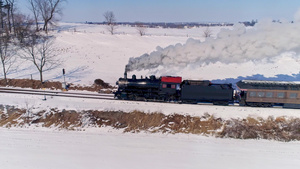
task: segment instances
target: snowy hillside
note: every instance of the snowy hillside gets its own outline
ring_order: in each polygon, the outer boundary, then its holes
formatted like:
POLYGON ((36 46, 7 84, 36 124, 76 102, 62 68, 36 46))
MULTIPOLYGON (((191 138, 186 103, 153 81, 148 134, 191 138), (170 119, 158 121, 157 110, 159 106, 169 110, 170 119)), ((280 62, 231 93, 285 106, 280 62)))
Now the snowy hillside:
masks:
MULTIPOLYGON (((203 33, 198 29, 194 30, 158 29, 148 29, 145 36, 141 37, 135 28, 124 26, 119 26, 116 35, 113 36, 109 33, 107 31, 105 26, 68 23, 61 23, 57 30, 51 33, 56 37, 56 44, 59 55, 64 61, 60 68, 45 73, 45 80, 62 80, 62 68, 66 69, 66 78, 67 82, 71 83, 87 85, 93 84, 95 79, 100 78, 114 85, 118 78, 123 75, 127 63, 130 57, 137 57, 145 53, 151 52, 158 46, 166 47, 171 44, 183 43, 189 38, 186 36, 201 37, 203 33)), ((21 66, 23 67, 8 76, 12 78, 30 78, 31 73, 36 80, 39 77, 35 69, 28 63, 21 66)))
MULTIPOLYGON (((283 80, 300 80, 299 73, 300 62, 298 53, 300 50, 299 43, 300 39, 297 35, 299 34, 298 24, 284 23, 286 24, 275 23, 259 24, 253 28, 240 25, 236 25, 233 27, 211 27, 212 37, 205 40, 203 33, 206 28, 165 29, 159 28, 150 28, 146 30, 146 35, 141 37, 137 32, 136 28, 127 26, 119 26, 116 35, 110 35, 107 31, 105 26, 67 23, 60 23, 58 29, 52 32, 56 39, 57 50, 60 58, 65 62, 58 68, 45 73, 45 79, 49 80, 62 81, 62 76, 61 69, 65 68, 67 81, 71 83, 86 85, 92 84, 95 79, 100 78, 113 85, 119 77, 123 75, 126 65, 129 64, 132 71, 129 75, 135 74, 138 76, 148 76, 153 74, 157 76, 166 75, 172 75, 181 76, 185 79, 203 79, 224 81, 235 82, 235 79, 258 79, 283 80)), ((30 78, 32 73, 34 80, 39 78, 37 71, 32 67, 30 63, 20 65, 17 70, 9 74, 8 78, 30 78)))

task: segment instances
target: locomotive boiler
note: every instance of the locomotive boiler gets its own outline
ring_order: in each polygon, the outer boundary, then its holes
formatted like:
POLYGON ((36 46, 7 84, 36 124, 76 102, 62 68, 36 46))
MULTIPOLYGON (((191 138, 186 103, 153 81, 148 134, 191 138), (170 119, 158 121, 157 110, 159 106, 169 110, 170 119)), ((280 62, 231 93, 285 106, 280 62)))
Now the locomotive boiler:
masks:
POLYGON ((125 71, 124 78, 119 79, 116 84, 118 85, 118 89, 115 93, 115 98, 125 100, 142 100, 149 101, 147 100, 162 101, 174 101, 179 99, 180 95, 179 88, 180 90, 180 84, 183 78, 179 77, 163 76, 164 77, 157 78, 153 75, 148 78, 148 77, 137 79, 136 75, 132 75, 132 78, 127 78, 127 74, 125 71))

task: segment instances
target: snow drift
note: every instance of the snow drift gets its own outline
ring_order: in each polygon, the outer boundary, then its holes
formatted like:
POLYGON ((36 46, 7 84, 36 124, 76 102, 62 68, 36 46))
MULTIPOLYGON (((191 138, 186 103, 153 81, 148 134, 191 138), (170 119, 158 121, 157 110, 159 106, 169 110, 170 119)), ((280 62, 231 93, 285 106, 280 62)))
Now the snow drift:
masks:
POLYGON ((145 54, 136 58, 130 58, 126 67, 127 71, 144 70, 156 68, 162 66, 165 68, 176 67, 183 68, 187 66, 201 66, 206 64, 219 62, 227 64, 232 63, 241 63, 249 61, 253 61, 255 62, 267 59, 269 61, 285 52, 295 52, 297 57, 300 51, 300 23, 297 22, 293 23, 281 23, 269 21, 265 21, 257 24, 252 29, 248 29, 242 24, 238 24, 234 25, 232 30, 226 29, 221 30, 215 39, 207 38, 204 42, 194 39, 188 39, 185 44, 181 44, 171 45, 165 48, 157 47, 156 51, 149 54, 145 54))

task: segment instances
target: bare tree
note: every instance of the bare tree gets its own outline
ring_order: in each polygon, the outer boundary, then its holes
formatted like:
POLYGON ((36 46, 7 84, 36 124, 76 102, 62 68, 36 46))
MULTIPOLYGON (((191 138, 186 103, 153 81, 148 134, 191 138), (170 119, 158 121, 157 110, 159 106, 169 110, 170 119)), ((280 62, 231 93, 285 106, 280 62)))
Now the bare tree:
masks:
POLYGON ((112 11, 108 11, 103 14, 103 15, 105 19, 105 21, 108 27, 107 28, 109 32, 113 35, 115 33, 116 27, 117 26, 116 23, 116 19, 114 13, 112 11))
POLYGON ((8 14, 8 13, 5 12, 8 10, 9 10, 10 6, 9 4, 4 4, 3 0, 0 0, 0 15, 1 25, 1 29, 4 29, 4 26, 6 21, 5 21, 8 14))
POLYGON ((147 30, 146 26, 139 22, 136 23, 136 28, 140 36, 144 36, 146 32, 146 28, 147 30))
POLYGON ((30 8, 28 8, 32 11, 34 18, 36 27, 36 31, 40 30, 39 29, 39 25, 38 21, 39 19, 39 15, 40 13, 38 8, 38 4, 37 0, 28 0, 28 1, 30 4, 30 8))
POLYGON ((0 31, 0 57, 3 74, 6 83, 7 85, 7 75, 11 69, 14 62, 16 58, 15 56, 16 54, 15 44, 13 43, 14 37, 12 33, 12 18, 13 10, 14 0, 4 0, 6 1, 0 0, 0 18, 1 22, 0 31))
POLYGON ((35 23, 33 19, 32 19, 28 16, 26 16, 22 14, 15 14, 14 21, 15 25, 14 28, 15 32, 15 36, 20 43, 23 43, 25 39, 35 32, 36 32, 36 30, 32 28, 34 24, 35 23))
POLYGON ((5 0, 5 4, 6 3, 4 6, 6 10, 6 15, 7 19, 6 19, 8 26, 10 34, 12 32, 12 28, 14 28, 14 17, 16 2, 15 0, 5 0))
POLYGON ((39 34, 32 34, 32 35, 28 37, 24 43, 22 44, 22 48, 23 52, 22 57, 23 58, 30 61, 34 64, 38 71, 40 75, 40 81, 43 82, 43 72, 51 70, 55 68, 61 64, 61 62, 59 58, 57 58, 58 53, 57 55, 54 45, 54 37, 38 35, 39 34))
POLYGON ((211 36, 212 35, 212 31, 208 26, 203 32, 203 37, 207 38, 211 36))
POLYGON ((6 26, 6 29, 1 29, 0 36, 0 56, 3 73, 4 79, 6 83, 7 84, 8 84, 7 75, 11 69, 12 66, 15 61, 16 57, 15 58, 16 53, 16 49, 13 47, 15 47, 12 42, 12 37, 9 33, 9 30, 6 26))
POLYGON ((56 17, 55 17, 57 14, 61 16, 62 12, 61 4, 67 0, 28 0, 30 4, 30 8, 33 13, 35 20, 36 25, 36 29, 39 30, 38 23, 39 17, 41 17, 41 18, 44 22, 43 30, 47 33, 48 33, 49 25, 54 24, 55 22, 56 17))

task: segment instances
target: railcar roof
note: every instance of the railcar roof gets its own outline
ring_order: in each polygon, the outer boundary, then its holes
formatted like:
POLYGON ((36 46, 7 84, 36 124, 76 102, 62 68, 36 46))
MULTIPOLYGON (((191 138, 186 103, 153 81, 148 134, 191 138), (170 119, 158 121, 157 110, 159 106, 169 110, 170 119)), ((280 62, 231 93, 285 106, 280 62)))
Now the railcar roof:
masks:
POLYGON ((283 85, 300 85, 300 81, 269 81, 253 80, 242 80, 242 82, 252 84, 268 84, 283 85))
POLYGON ((236 86, 237 85, 240 89, 262 89, 279 90, 300 90, 300 82, 298 81, 269 81, 251 80, 244 80, 237 82, 236 86))

